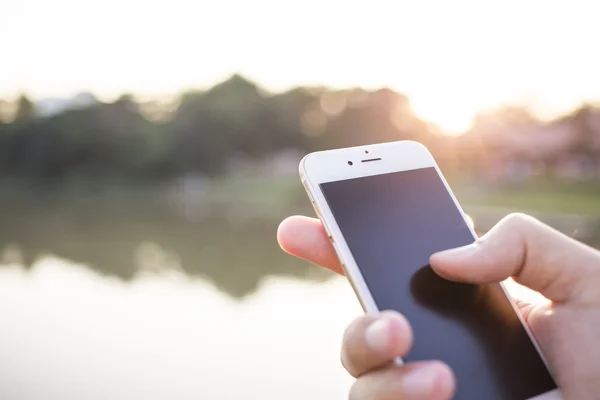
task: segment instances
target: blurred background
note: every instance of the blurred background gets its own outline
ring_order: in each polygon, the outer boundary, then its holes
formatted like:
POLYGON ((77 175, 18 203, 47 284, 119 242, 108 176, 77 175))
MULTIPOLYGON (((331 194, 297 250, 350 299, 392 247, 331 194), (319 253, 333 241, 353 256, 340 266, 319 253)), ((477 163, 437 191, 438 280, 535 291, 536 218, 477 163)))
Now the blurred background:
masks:
POLYGON ((283 254, 274 240, 278 223, 289 214, 314 215, 297 176, 298 161, 309 151, 405 139, 418 140, 430 148, 479 232, 484 232, 511 210, 530 212, 563 232, 600 247, 600 61, 595 50, 600 31, 593 1, 315 1, 190 1, 4 0, 0 7, 0 396, 4 399, 344 399, 352 381, 339 365, 339 347, 344 326, 361 311, 348 284, 341 278, 283 254))

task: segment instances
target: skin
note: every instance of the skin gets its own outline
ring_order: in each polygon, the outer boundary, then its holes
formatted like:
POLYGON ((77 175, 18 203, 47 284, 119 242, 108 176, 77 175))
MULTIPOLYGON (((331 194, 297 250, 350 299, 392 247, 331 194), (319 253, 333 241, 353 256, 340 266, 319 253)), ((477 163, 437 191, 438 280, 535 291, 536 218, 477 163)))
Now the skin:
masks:
MULTIPOLYGON (((519 214, 512 214, 502 220, 491 230, 471 245, 434 254, 430 260, 432 268, 441 276, 449 280, 476 283, 499 282, 511 277, 519 283, 541 293, 550 300, 549 304, 530 304, 517 301, 524 318, 540 346, 565 399, 597 399, 600 394, 600 252, 560 233, 530 216, 519 214)), ((343 366, 356 380, 350 392, 350 400, 422 399, 441 400, 452 398, 455 389, 455 381, 452 370, 440 361, 426 360, 401 366, 394 365, 391 360, 405 355, 412 346, 412 334, 410 324, 401 314, 391 311, 362 316, 350 324, 344 335, 341 358, 343 366)), ((319 220, 295 215, 283 221, 278 230, 278 242, 286 252, 342 274, 339 261, 319 220)))

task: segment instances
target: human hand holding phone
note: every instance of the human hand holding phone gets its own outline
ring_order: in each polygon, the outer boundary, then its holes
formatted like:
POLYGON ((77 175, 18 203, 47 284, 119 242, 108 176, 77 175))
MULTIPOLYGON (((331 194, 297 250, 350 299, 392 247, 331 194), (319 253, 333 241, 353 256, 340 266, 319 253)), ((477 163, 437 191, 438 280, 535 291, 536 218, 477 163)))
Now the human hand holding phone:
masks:
MULTIPOLYGON (((297 220, 321 227, 327 247, 320 246, 315 236, 303 235, 295 238, 296 242, 285 240, 286 223, 279 229, 282 247, 293 254, 303 254, 297 249, 313 249, 307 258, 314 262, 334 260, 351 284, 364 310, 373 324, 363 322, 363 329, 349 329, 348 338, 364 332, 363 341, 344 345, 345 365, 352 374, 360 377, 352 393, 355 398, 385 398, 391 386, 385 383, 396 382, 394 389, 406 398, 443 398, 451 395, 457 400, 559 400, 565 398, 597 398, 597 392, 573 386, 564 392, 558 388, 569 376, 595 384, 596 373, 584 369, 591 364, 563 351, 559 372, 554 370, 557 363, 556 350, 546 354, 545 348, 560 348, 564 342, 592 344, 600 332, 593 329, 598 321, 598 304, 594 290, 580 290, 586 285, 595 289, 598 283, 598 252, 562 235, 529 217, 512 215, 484 238, 479 239, 429 151, 415 141, 400 141, 310 153, 300 162, 300 178, 320 220, 297 220), (510 276, 544 294, 553 302, 551 308, 520 306, 509 295, 502 281, 510 276), (394 333, 398 341, 396 350, 390 351, 381 340, 381 332, 394 333), (356 354, 373 355, 372 349, 379 349, 379 362, 364 362, 365 358, 356 354), (564 291, 555 291, 554 286, 567 288, 570 297, 561 297, 564 291), (587 330, 570 332, 578 324, 587 324, 587 330), (559 273, 574 262, 580 266, 559 273), (381 360, 393 361, 393 367, 382 365, 381 360), (443 363, 422 364, 428 360, 439 360, 443 363), (402 323, 401 313, 410 323, 402 323), (591 304, 594 311, 590 313, 586 306, 591 304), (556 333, 545 337, 550 329, 556 333), (382 347, 388 356, 382 358, 382 347), (386 318, 378 318, 384 310, 386 318), (574 321, 573 314, 582 319, 574 321)), ((585 349, 588 361, 597 359, 599 349, 585 349)))
MULTIPOLYGON (((430 260, 432 268, 440 275, 450 280, 477 283, 499 282, 509 277, 547 297, 553 303, 542 305, 519 303, 521 313, 544 353, 564 398, 582 400, 599 398, 600 388, 600 252, 578 242, 527 216, 516 214, 504 219, 488 233, 471 245, 434 254, 430 260)), ((448 367, 438 361, 425 360, 398 366, 391 361, 404 356, 411 348, 413 337, 409 321, 398 312, 385 311, 377 314, 369 314, 359 318, 351 324, 344 335, 342 357, 344 366, 357 380, 352 388, 350 398, 355 400, 402 399, 426 399, 439 400, 451 398, 456 389, 454 376, 448 367)), ((300 217, 290 217, 281 224, 278 233, 278 241, 282 248, 289 253, 342 274, 341 264, 319 219, 300 217)))

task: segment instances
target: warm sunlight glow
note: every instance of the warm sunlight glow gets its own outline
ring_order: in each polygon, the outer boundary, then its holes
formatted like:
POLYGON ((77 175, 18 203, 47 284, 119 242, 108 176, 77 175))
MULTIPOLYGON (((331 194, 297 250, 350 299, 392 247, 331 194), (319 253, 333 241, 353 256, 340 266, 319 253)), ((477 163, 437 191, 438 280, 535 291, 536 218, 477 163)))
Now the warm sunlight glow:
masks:
POLYGON ((468 225, 473 229, 475 229, 475 223, 472 217, 468 215, 466 215, 466 220, 468 225))
POLYGON ((548 304, 549 300, 539 293, 532 290, 517 283, 511 278, 504 281, 504 283, 506 289, 513 298, 527 303, 538 304, 548 304))
MULTIPOLYGON (((3 22, 0 26, 1 50, 0 97, 14 96, 24 89, 35 97, 66 96, 89 89, 106 100, 127 91, 142 95, 172 94, 191 87, 206 87, 236 71, 274 91, 304 84, 338 87, 359 86, 369 88, 388 86, 408 94, 418 115, 452 133, 464 132, 477 110, 509 102, 529 103, 543 116, 552 116, 566 111, 585 100, 600 99, 600 59, 594 51, 600 28, 596 21, 597 3, 585 0, 562 2, 505 0, 493 2, 471 0, 439 1, 384 1, 360 2, 307 0, 293 5, 272 0, 200 2, 181 0, 133 1, 22 0, 3 4, 3 22)), ((335 110, 339 105, 326 99, 326 106, 335 110)))

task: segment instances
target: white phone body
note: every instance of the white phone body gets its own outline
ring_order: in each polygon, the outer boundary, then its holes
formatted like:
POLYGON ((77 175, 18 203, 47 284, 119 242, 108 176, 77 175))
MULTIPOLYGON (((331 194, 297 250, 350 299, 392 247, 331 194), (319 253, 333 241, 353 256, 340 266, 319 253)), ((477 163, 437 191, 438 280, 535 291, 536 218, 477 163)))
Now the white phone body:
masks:
MULTIPOLYGON (((315 152, 305 156, 300 163, 299 170, 301 180, 309 198, 329 237, 340 261, 345 274, 351 285, 365 313, 375 313, 379 311, 375 301, 357 265, 337 223, 320 188, 320 184, 329 182, 429 167, 434 167, 459 211, 470 228, 474 238, 478 237, 471 224, 455 197, 431 154, 422 144, 412 141, 401 141, 315 152)), ((538 344, 523 320, 516 305, 508 293, 505 287, 501 284, 515 311, 543 361, 547 364, 538 344)), ((558 400, 563 398, 559 390, 554 390, 532 398, 532 400, 558 400)))

